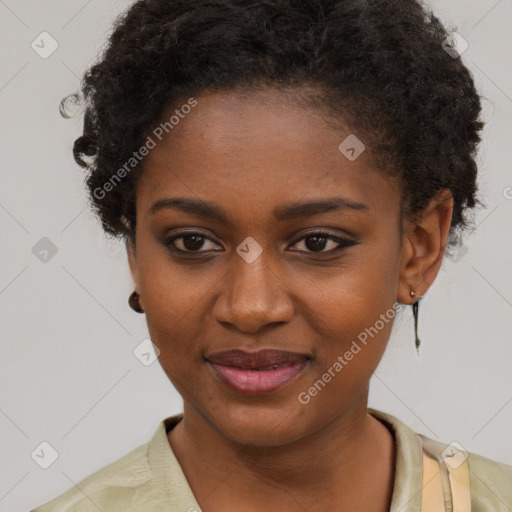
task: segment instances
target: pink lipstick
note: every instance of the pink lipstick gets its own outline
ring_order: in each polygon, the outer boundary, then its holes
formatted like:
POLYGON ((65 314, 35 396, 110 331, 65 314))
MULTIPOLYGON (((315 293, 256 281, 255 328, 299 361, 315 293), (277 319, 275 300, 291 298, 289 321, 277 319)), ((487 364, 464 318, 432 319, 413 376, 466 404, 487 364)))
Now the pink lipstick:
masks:
POLYGON ((250 395, 255 395, 269 393, 282 388, 291 382, 304 370, 310 359, 308 355, 299 353, 270 349, 266 349, 252 353, 241 350, 232 350, 211 354, 206 359, 211 366, 216 376, 224 383, 239 393, 250 395))

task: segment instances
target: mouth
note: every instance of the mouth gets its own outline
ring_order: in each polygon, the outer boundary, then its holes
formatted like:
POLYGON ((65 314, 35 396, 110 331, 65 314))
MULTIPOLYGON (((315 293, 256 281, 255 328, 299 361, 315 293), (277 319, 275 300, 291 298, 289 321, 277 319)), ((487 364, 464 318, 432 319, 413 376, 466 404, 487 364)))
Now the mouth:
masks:
POLYGON ((207 356, 206 360, 212 368, 215 376, 232 389, 242 394, 249 395, 256 395, 274 392, 288 385, 302 373, 312 358, 306 354, 267 349, 252 353, 241 350, 234 350, 217 353, 207 356))

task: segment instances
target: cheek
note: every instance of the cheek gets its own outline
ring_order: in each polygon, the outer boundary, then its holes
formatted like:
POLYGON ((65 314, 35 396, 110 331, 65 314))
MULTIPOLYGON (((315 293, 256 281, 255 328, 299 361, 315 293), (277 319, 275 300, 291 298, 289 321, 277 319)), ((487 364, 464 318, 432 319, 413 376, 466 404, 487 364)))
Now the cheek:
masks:
POLYGON ((149 331, 152 341, 160 349, 162 361, 179 369, 191 364, 202 357, 197 348, 198 341, 201 337, 201 331, 211 313, 210 297, 211 291, 223 276, 217 269, 206 270, 191 266, 178 267, 161 249, 152 250, 141 250, 140 258, 144 262, 139 268, 139 284, 149 331))
POLYGON ((317 311, 314 315, 315 329, 320 334, 318 343, 315 349, 321 372, 325 371, 342 357, 343 374, 352 374, 352 369, 358 368, 365 373, 371 373, 377 365, 384 351, 390 335, 395 313, 392 300, 385 300, 384 296, 365 295, 360 289, 358 294, 347 293, 333 298, 330 303, 319 303, 317 311))
POLYGON ((307 303, 312 307, 307 322, 315 326, 315 331, 321 333, 318 349, 319 362, 323 368, 330 368, 338 357, 348 355, 345 359, 348 363, 344 369, 344 374, 352 374, 359 366, 365 374, 363 367, 367 368, 366 373, 371 373, 378 363, 385 349, 396 313, 396 291, 399 274, 396 247, 390 244, 387 248, 383 246, 374 251, 360 251, 357 258, 351 259, 339 272, 333 273, 320 285, 311 290, 307 303))
POLYGON ((357 396, 366 391, 370 380, 381 359, 386 347, 391 331, 396 312, 392 302, 380 301, 364 295, 347 293, 338 296, 338 300, 319 308, 316 318, 317 343, 315 343, 315 363, 314 370, 300 390, 301 404, 310 403, 316 411, 325 411, 315 420, 319 427, 326 417, 348 406, 357 396), (337 404, 337 408, 333 408, 333 403, 337 404))

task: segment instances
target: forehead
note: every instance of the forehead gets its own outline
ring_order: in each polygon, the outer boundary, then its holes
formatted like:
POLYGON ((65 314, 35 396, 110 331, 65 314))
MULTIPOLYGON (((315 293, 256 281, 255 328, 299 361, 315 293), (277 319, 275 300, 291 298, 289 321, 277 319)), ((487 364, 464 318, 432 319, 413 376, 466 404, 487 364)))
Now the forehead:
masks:
POLYGON ((325 111, 313 107, 299 95, 275 91, 266 91, 251 95, 232 92, 219 92, 195 96, 197 103, 193 108, 180 110, 180 103, 166 110, 162 118, 164 122, 174 116, 172 128, 168 127, 159 138, 151 134, 156 144, 145 159, 143 173, 137 187, 137 211, 144 215, 155 201, 167 197, 194 197, 222 204, 226 210, 238 215, 241 209, 262 215, 280 204, 342 195, 354 201, 368 203, 375 211, 398 210, 399 192, 396 183, 387 176, 371 167, 365 151, 352 162, 338 147, 347 137, 356 135, 340 120, 338 128, 325 121, 325 111))

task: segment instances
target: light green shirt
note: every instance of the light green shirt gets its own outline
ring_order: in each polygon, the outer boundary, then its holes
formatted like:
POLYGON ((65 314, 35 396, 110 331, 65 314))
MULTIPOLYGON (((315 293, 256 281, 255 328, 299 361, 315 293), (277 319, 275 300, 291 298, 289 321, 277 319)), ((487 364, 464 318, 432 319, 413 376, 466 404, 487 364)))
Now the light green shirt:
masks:
MULTIPOLYGON (((104 467, 83 480, 77 485, 51 501, 30 512, 142 512, 146 511, 161 512, 202 512, 168 441, 167 433, 184 417, 180 414, 164 419, 159 425, 151 440, 135 449, 116 461, 104 467)), ((422 485, 422 460, 423 452, 439 462, 446 512, 455 512, 452 505, 448 471, 442 454, 447 445, 417 434, 395 417, 370 408, 368 412, 385 424, 394 435, 396 446, 395 480, 390 512, 420 512, 422 485)), ((469 452, 467 459, 470 475, 471 512, 512 512, 512 467, 469 452)))

